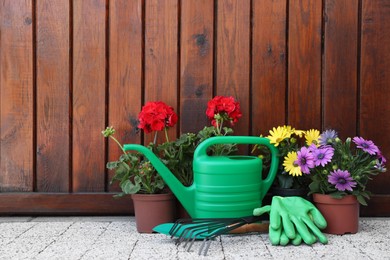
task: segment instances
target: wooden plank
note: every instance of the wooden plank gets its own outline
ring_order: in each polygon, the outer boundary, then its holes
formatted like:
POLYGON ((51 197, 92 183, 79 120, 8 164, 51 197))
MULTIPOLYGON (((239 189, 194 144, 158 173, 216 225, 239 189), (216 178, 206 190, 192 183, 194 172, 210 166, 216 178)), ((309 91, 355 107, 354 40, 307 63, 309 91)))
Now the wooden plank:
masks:
POLYGON ((69 170, 70 166, 69 153, 69 103, 70 97, 69 82, 69 0, 56 1, 44 0, 37 2, 37 65, 36 69, 37 73, 37 191, 66 192, 69 190, 69 170))
MULTIPOLYGON (((386 158, 390 159, 390 108, 389 104, 390 96, 390 33, 390 7, 389 2, 384 0, 372 1, 364 0, 362 4, 361 51, 360 84, 360 115, 359 119, 360 123, 360 128, 358 134, 367 139, 373 140, 380 148, 386 158)), ((374 179, 368 186, 369 190, 379 194, 389 194, 389 189, 390 181, 389 174, 381 174, 374 179)))
POLYGON ((1 95, 0 99, 0 120, 1 124, 0 137, 0 192, 11 191, 33 191, 34 168, 33 155, 33 109, 34 105, 33 60, 33 23, 32 0, 20 1, 9 1, 1 0, 0 5, 0 91, 1 95))
MULTIPOLYGON (((145 102, 152 101, 162 101, 171 106, 177 111, 178 93, 178 38, 178 0, 166 0, 164 1, 156 0, 145 1, 145 83, 145 102)), ((177 125, 169 130, 169 137, 171 140, 177 137, 177 125)), ((144 142, 147 144, 153 140, 154 133, 145 135, 144 142)), ((158 141, 160 143, 165 141, 164 133, 161 132, 158 141)))
POLYGON ((74 26, 73 55, 73 191, 77 192, 96 191, 104 191, 105 185, 105 141, 100 132, 105 128, 105 53, 105 43, 106 1, 102 0, 90 1, 73 1, 73 11, 74 26))
POLYGON ((266 1, 258 0, 253 2, 253 29, 252 52, 252 133, 256 135, 260 134, 267 135, 269 130, 279 125, 284 125, 286 121, 286 57, 286 12, 287 4, 286 0, 266 1))
POLYGON ((390 215, 390 196, 388 195, 372 195, 370 200, 368 200, 368 206, 361 206, 360 209, 360 216, 369 217, 389 217, 390 215))
MULTIPOLYGON (((131 198, 127 197, 117 199, 113 197, 114 193, 75 193, 71 194, 57 193, 33 193, 25 192, 23 193, 13 192, 11 193, 0 193, 0 215, 77 215, 134 215, 134 210, 131 198)), ((390 196, 386 195, 373 195, 369 201, 367 207, 361 207, 361 216, 368 217, 388 217, 390 210, 390 196)))
POLYGON ((216 73, 216 94, 223 96, 233 96, 236 100, 240 102, 241 110, 243 115, 234 128, 236 135, 249 135, 250 103, 250 88, 249 90, 250 81, 250 0, 219 0, 217 3, 217 44, 216 57, 217 63, 214 73, 216 73))
POLYGON ((288 123, 299 129, 321 128, 321 34, 322 12, 322 1, 298 0, 290 0, 289 5, 288 56, 288 123))
POLYGON ((180 110, 181 114, 180 119, 180 129, 181 133, 192 132, 199 132, 204 126, 211 125, 205 114, 207 103, 212 97, 213 87, 213 38, 214 30, 213 26, 214 12, 214 5, 213 1, 205 0, 190 0, 182 2, 181 11, 181 59, 180 64, 181 68, 180 79, 180 110))
POLYGON ((331 128, 337 130, 340 136, 343 138, 356 135, 357 122, 356 118, 357 108, 356 99, 357 101, 357 68, 358 8, 358 1, 343 0, 339 1, 333 0, 326 0, 324 14, 325 15, 324 26, 325 33, 324 42, 323 81, 323 97, 324 101, 323 108, 324 119, 323 127, 327 129, 331 128), (348 111, 348 113, 340 113, 340 111, 348 111))
POLYGON ((130 197, 116 198, 113 197, 114 193, 75 193, 71 194, 59 193, 17 193, 0 193, 0 215, 133 215, 134 213, 133 203, 130 197))
MULTIPOLYGON (((108 124, 116 129, 116 137, 122 144, 131 143, 140 143, 140 136, 136 131, 138 114, 141 109, 142 95, 142 43, 143 39, 142 22, 142 0, 135 1, 119 0, 117 1, 111 1, 109 8, 110 13, 109 26, 110 29, 109 42, 109 119, 108 124)), ((110 140, 109 145, 108 158, 110 162, 118 159, 122 152, 116 143, 110 140)), ((109 187, 109 190, 118 190, 117 187, 109 187)), ((112 173, 109 173, 108 180, 112 179, 112 173)))

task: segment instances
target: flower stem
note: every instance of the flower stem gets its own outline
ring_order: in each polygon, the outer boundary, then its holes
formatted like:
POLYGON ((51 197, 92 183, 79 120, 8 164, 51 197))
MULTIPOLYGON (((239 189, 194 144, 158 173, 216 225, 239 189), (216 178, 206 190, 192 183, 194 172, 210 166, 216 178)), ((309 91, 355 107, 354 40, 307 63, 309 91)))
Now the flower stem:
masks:
POLYGON ((224 121, 222 117, 219 131, 219 134, 223 133, 222 132, 223 127, 223 123, 224 121))
POLYGON ((168 131, 167 132, 167 127, 165 127, 164 130, 165 132, 166 142, 169 142, 168 131))
POLYGON ((216 120, 216 124, 217 134, 220 135, 221 135, 221 132, 219 124, 219 120, 217 118, 216 120))
POLYGON ((154 137, 153 144, 156 144, 157 140, 157 137, 158 131, 155 131, 155 136, 154 137))
POLYGON ((127 154, 123 147, 117 139, 111 135, 110 138, 114 140, 118 145, 121 149, 125 155, 127 154))

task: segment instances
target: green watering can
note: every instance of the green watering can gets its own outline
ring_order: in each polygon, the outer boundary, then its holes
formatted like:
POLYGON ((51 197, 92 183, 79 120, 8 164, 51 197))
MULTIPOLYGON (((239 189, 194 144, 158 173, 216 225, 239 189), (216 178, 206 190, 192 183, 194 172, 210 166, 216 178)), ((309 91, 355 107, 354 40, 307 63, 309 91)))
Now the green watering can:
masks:
POLYGON ((262 201, 274 180, 276 175, 279 161, 278 154, 278 150, 270 143, 268 139, 261 137, 239 136, 219 136, 209 138, 199 144, 194 153, 193 169, 194 175, 194 181, 192 185, 188 187, 184 186, 159 159, 152 151, 142 145, 134 144, 130 144, 124 145, 124 150, 134 150, 143 154, 147 157, 158 172, 192 218, 234 218, 252 215, 255 208, 261 207, 262 201), (207 153, 207 148, 213 145, 220 144, 255 144, 267 146, 270 150, 272 155, 271 166, 268 174, 266 178, 262 180, 262 160, 255 156, 245 156, 241 155, 229 156, 209 156, 207 153))

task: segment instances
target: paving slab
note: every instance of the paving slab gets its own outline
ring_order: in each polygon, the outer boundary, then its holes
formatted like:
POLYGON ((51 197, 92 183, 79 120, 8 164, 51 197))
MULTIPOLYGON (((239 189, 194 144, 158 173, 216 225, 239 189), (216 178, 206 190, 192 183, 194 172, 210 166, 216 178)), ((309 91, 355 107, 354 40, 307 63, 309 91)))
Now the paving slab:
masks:
POLYGON ((11 217, 0 218, 0 260, 17 259, 64 259, 68 260, 109 259, 156 259, 160 260, 169 259, 179 260, 184 259, 210 259, 214 260, 253 259, 351 259, 390 260, 390 218, 361 218, 359 232, 342 236, 334 235, 327 235, 329 242, 326 246, 319 243, 309 246, 304 244, 299 246, 272 246, 266 233, 255 233, 240 235, 224 235, 211 242, 207 256, 197 255, 202 242, 196 241, 189 252, 182 245, 176 245, 175 241, 163 234, 141 234, 137 232, 134 217, 109 217, 11 217))

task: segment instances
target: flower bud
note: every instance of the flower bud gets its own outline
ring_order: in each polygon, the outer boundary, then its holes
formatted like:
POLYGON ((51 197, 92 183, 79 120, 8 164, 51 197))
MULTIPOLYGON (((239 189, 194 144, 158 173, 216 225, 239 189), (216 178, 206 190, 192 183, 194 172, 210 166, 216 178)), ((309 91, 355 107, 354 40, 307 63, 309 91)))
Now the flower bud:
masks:
POLYGON ((372 167, 376 165, 377 165, 377 160, 374 160, 370 162, 370 166, 372 167))
POLYGON ((326 175, 328 174, 328 171, 324 169, 322 172, 325 176, 326 175))
POLYGON ((290 142, 293 144, 297 142, 296 138, 292 137, 290 138, 290 142))
POLYGON ((113 135, 115 132, 115 128, 114 130, 113 126, 109 126, 111 127, 107 127, 104 131, 100 132, 102 133, 104 137, 108 137, 113 135))
POLYGON ((341 139, 337 137, 334 139, 336 143, 340 143, 341 141, 341 139))
POLYGON ((333 171, 334 170, 337 170, 338 168, 338 164, 337 166, 336 164, 332 166, 333 171))
POLYGON ((218 113, 214 115, 214 119, 217 120, 221 120, 222 116, 221 117, 220 113, 218 113))

